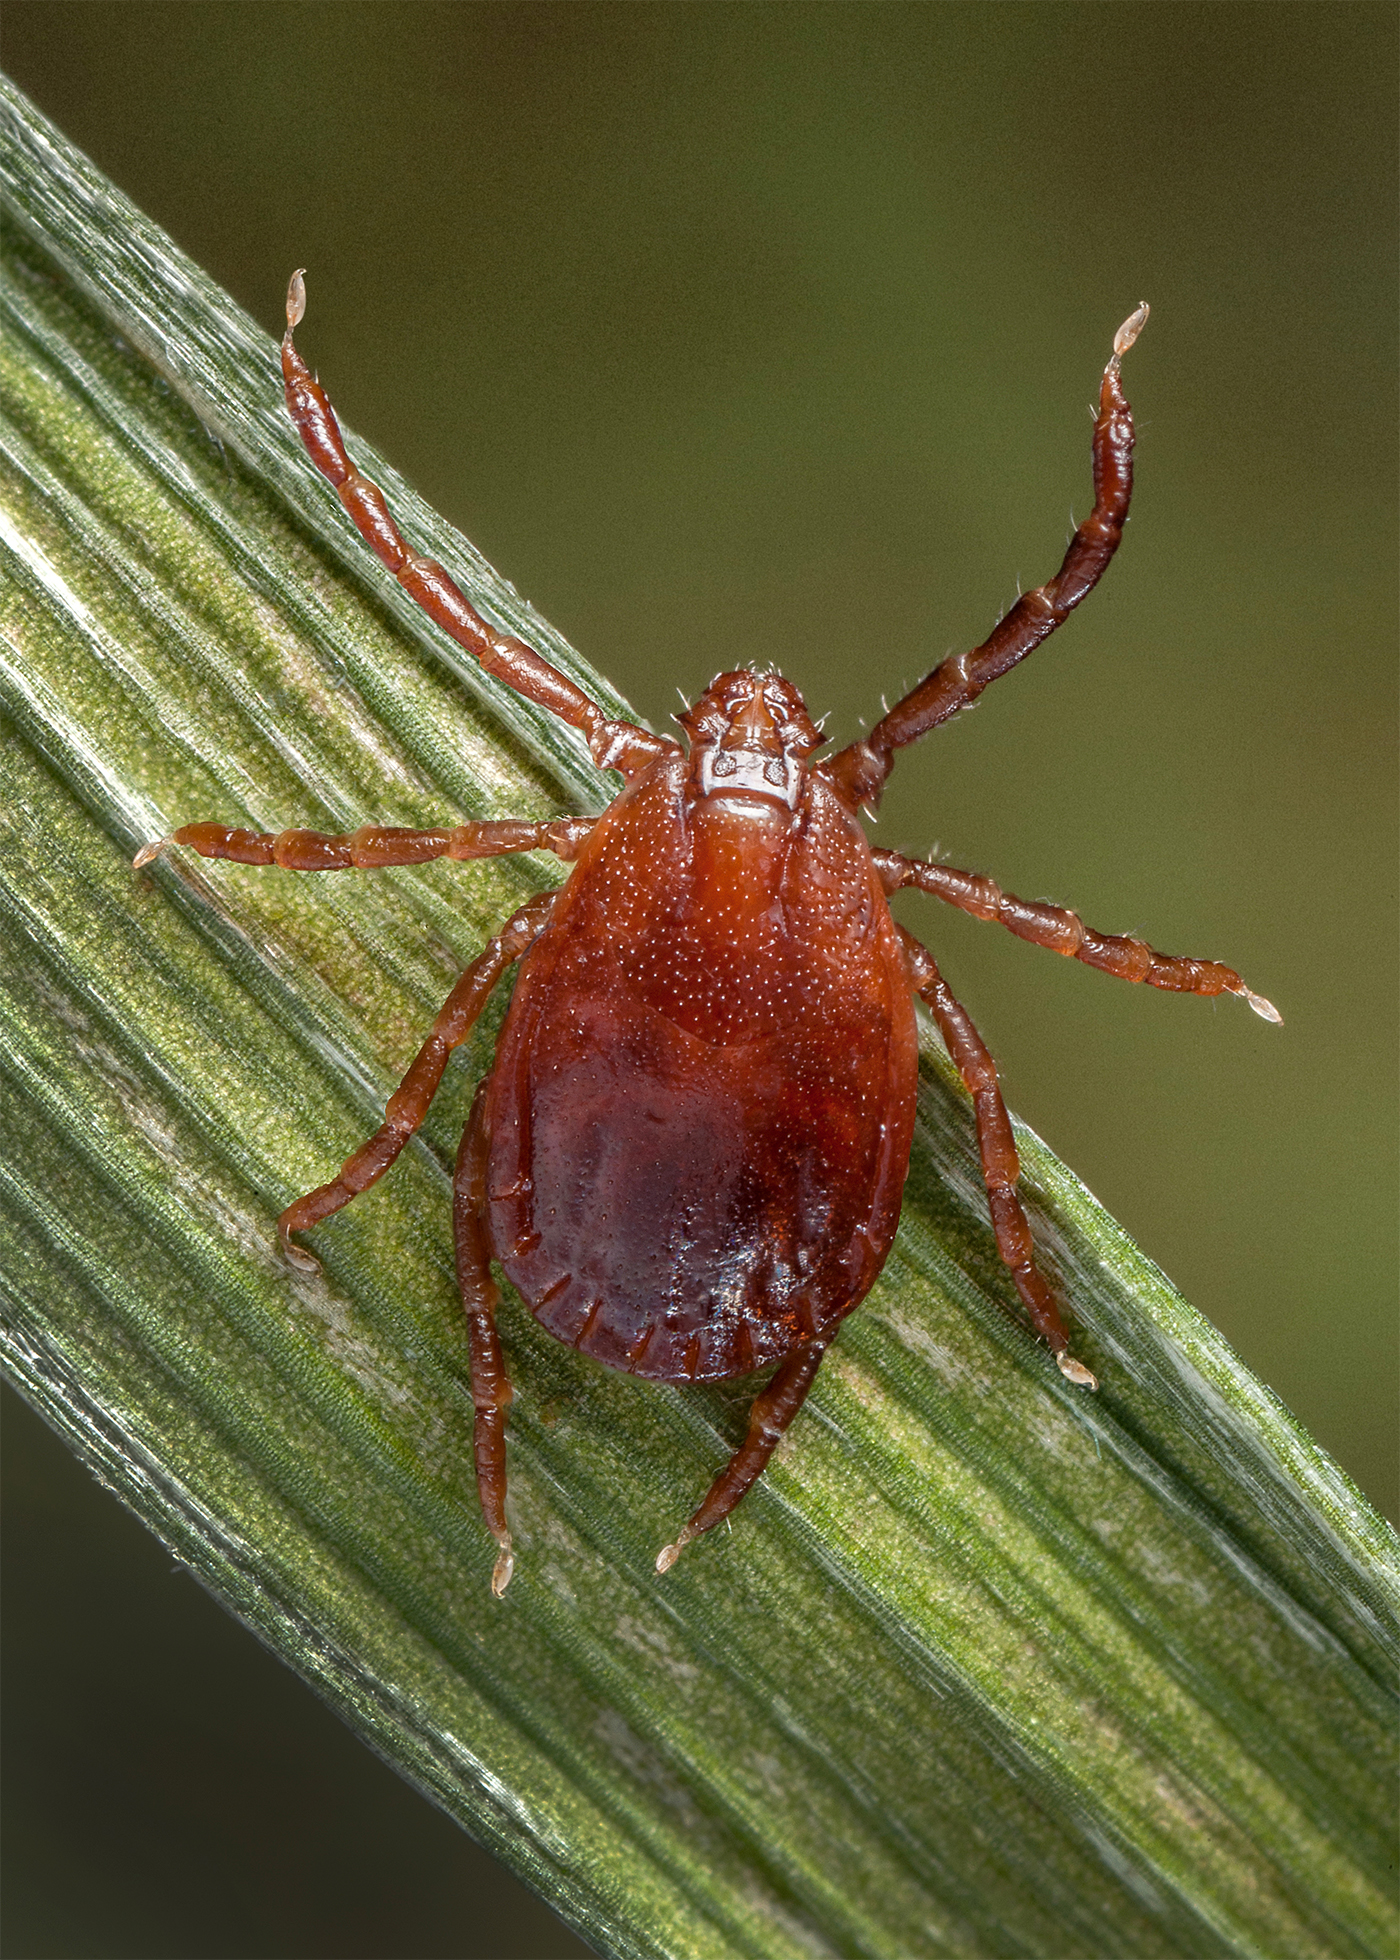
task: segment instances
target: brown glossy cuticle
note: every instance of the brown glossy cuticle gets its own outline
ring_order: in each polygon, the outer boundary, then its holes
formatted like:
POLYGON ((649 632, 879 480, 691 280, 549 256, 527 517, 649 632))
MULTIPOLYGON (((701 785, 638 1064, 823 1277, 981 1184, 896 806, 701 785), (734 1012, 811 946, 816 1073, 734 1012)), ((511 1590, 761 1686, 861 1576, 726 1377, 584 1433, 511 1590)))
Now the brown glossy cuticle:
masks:
POLYGON ((300 273, 291 282, 282 357, 287 405, 313 463, 330 479, 355 527, 408 593, 491 674, 585 734, 595 762, 625 779, 600 818, 484 821, 424 832, 369 825, 347 835, 187 825, 171 839, 209 857, 304 871, 357 870, 548 849, 575 867, 563 888, 524 905, 460 977, 373 1135, 327 1184, 296 1201, 278 1221, 288 1255, 305 1270, 316 1263, 292 1241, 378 1181, 422 1122, 452 1050, 470 1034, 495 983, 514 962, 521 967, 492 1068, 478 1089, 457 1161, 454 1206, 457 1270, 469 1331, 478 1490, 498 1551, 491 1584, 502 1593, 514 1567, 506 1510, 505 1422, 511 1396, 496 1326, 495 1260, 548 1331, 608 1365, 663 1382, 723 1379, 777 1364, 753 1405, 747 1434, 657 1568, 730 1513, 761 1472, 813 1383, 825 1348, 876 1279, 895 1234, 912 1138, 918 1053, 912 996, 925 999, 971 1098, 995 1244, 1031 1320, 1071 1382, 1096 1385, 1069 1353, 1061 1309, 1039 1269, 1017 1186, 1019 1159, 993 1059, 926 948, 891 920, 886 895, 910 885, 1039 945, 1134 982, 1205 995, 1236 992, 1268 1019, 1280 1018, 1228 968, 1091 931, 1073 911, 1005 894, 990 878, 870 848, 857 813, 876 802, 898 751, 966 706, 1056 629, 1103 574, 1121 537, 1131 493, 1132 420, 1118 366, 1147 317, 1143 306, 1120 329, 1103 379, 1093 441, 1095 503, 1053 580, 1020 598, 982 646, 942 662, 858 741, 818 763, 821 738, 791 682, 743 670, 720 675, 681 720, 689 747, 613 720, 534 650, 481 617, 441 566, 408 548, 380 491, 350 462, 330 402, 292 344, 306 299, 300 273))

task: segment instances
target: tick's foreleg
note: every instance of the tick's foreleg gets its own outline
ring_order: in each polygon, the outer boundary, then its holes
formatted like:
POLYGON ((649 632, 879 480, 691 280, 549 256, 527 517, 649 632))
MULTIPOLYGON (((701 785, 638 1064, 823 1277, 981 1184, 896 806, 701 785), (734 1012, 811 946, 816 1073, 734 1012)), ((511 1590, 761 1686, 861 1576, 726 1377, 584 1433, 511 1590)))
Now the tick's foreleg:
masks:
POLYGON ((379 1130, 344 1163, 336 1179, 300 1198, 283 1212, 277 1226, 287 1258, 302 1271, 318 1271, 315 1257, 291 1243, 291 1233, 306 1231, 349 1203, 384 1174, 425 1118, 451 1052, 469 1035, 494 985, 509 965, 519 958, 546 924, 556 896, 551 892, 532 900, 521 908, 462 975, 441 1010, 428 1037, 386 1107, 386 1120, 379 1130))
POLYGON ((783 1361, 752 1406, 747 1436, 675 1542, 663 1548, 656 1558, 656 1570, 661 1573, 668 1571, 686 1545, 728 1516, 763 1471, 779 1439, 798 1412, 816 1376, 827 1343, 815 1341, 796 1350, 783 1361))
POLYGON ((1244 998, 1264 1019, 1281 1024, 1282 1017, 1271 1003, 1249 989, 1235 971, 1219 963, 1158 952, 1136 938, 1099 934, 1091 929, 1072 911, 1041 901, 1028 901, 1003 892, 989 877, 924 861, 910 860, 892 851, 872 853, 888 894, 911 885, 985 921, 999 923, 1019 937, 1129 981, 1169 990, 1214 997, 1226 991, 1244 998))
POLYGON ((500 1598, 509 1583, 513 1569, 511 1538, 505 1517, 506 1480, 505 1423, 512 1396, 495 1320, 500 1295, 490 1272, 490 1252, 482 1222, 486 1205, 487 1133, 484 1118, 485 1081, 479 1086, 458 1154, 454 1191, 454 1230, 458 1278, 469 1331, 472 1394, 475 1409, 474 1450, 479 1494, 485 1521, 500 1548, 491 1580, 493 1593, 500 1598))
POLYGON ((896 751, 926 734, 976 699, 987 686, 1029 654, 1066 619, 1104 573, 1121 539, 1131 497, 1134 430, 1130 407, 1122 390, 1120 363, 1147 321, 1148 309, 1144 303, 1118 328, 1111 357, 1103 375, 1092 446, 1095 499, 1093 510, 1075 532, 1055 578, 1019 597, 982 646, 946 659, 889 711, 862 741, 852 744, 820 767, 854 801, 874 805, 891 769, 896 751))
POLYGON ((416 830, 384 826, 365 826, 353 833, 333 835, 298 829, 265 834, 211 823, 194 823, 142 848, 132 863, 140 870, 171 844, 192 848, 204 858, 305 871, 371 870, 415 864, 442 858, 465 861, 541 849, 571 861, 597 819, 580 817, 534 823, 523 820, 485 820, 441 830, 416 830))
POLYGON ((289 284, 281 357, 287 408, 312 461, 332 484, 355 527, 411 598, 490 673, 523 696, 584 733, 595 764, 630 774, 677 745, 625 722, 609 721, 595 703, 529 645, 491 625, 478 613, 441 565, 413 551, 401 535, 379 487, 360 473, 348 455, 330 400, 293 345, 293 333, 305 311, 304 277, 299 270, 289 284))
POLYGON ((1068 1354, 1068 1338, 1059 1310, 1048 1286, 1034 1264, 1034 1248, 1027 1218, 1016 1192, 1020 1166, 1009 1116, 1000 1091, 996 1067, 968 1014, 944 981, 931 954, 911 935, 899 927, 914 989, 929 1005, 953 1061, 973 1099, 979 1151, 998 1252, 1007 1267, 1035 1328, 1051 1347, 1062 1373, 1075 1384, 1097 1388, 1094 1374, 1068 1354))

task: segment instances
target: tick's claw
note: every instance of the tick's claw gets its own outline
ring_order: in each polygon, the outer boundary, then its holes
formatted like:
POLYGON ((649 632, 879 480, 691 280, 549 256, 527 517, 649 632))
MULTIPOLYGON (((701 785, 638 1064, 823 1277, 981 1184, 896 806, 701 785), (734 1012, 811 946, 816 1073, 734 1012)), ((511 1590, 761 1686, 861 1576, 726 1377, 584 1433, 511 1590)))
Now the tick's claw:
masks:
POLYGON ((287 1231, 279 1228, 279 1236, 283 1252, 289 1264, 301 1273, 309 1275, 319 1275, 322 1271, 321 1263, 313 1254, 292 1241, 287 1231))
POLYGON ((1115 335, 1113 351, 1114 359, 1120 359, 1133 345, 1147 321, 1151 309, 1144 300, 1122 324, 1115 335))
POLYGON ((658 1574, 663 1574, 670 1570, 679 1557, 682 1551, 695 1535, 688 1524, 682 1531, 675 1542, 662 1548, 655 1561, 655 1568, 658 1574))
POLYGON ((495 1598, 500 1598, 508 1587, 513 1573, 514 1561, 510 1536, 508 1532, 502 1535, 498 1541, 500 1549, 493 1570, 491 1581, 491 1589, 495 1598))
POLYGON ((301 321, 304 315, 306 300, 304 280, 304 269, 298 269, 291 277, 287 293, 286 308, 287 331, 289 335, 301 321))
POLYGON ((1242 995, 1254 1011, 1267 1021, 1277 1025, 1283 1025, 1283 1017, 1271 1002, 1246 987, 1241 989, 1242 995))
POLYGON ((132 870, 141 870, 154 861, 174 841, 173 837, 163 837, 141 847, 132 860, 132 870))
POLYGON ((1069 1355, 1068 1350, 1061 1350, 1054 1356, 1064 1377, 1073 1384, 1095 1390, 1099 1387, 1097 1378, 1087 1367, 1069 1355))

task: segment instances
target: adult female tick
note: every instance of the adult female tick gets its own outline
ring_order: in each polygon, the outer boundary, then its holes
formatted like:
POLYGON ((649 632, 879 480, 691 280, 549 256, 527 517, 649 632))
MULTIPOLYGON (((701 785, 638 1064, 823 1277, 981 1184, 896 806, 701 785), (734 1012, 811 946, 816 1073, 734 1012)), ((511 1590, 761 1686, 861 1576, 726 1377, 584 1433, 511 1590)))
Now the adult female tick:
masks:
POLYGON ((1096 499, 1052 581, 1021 596, 981 647, 943 661, 862 738, 828 758, 796 687, 775 673, 724 672, 679 720, 688 746, 612 719, 534 650, 481 617, 441 566, 406 545, 379 490, 350 462, 329 400, 293 345, 306 296, 301 272, 290 283, 282 360, 287 406, 313 463, 328 477, 361 535, 425 611, 500 680, 582 732, 596 766, 618 772, 624 785, 602 816, 538 823, 506 818, 423 832, 370 825, 346 837, 193 823, 137 855, 144 865, 169 841, 240 863, 329 872, 547 849, 574 867, 563 887, 523 905, 459 979, 373 1135, 327 1184, 292 1203, 278 1224, 289 1260, 314 1270, 316 1262, 292 1240, 341 1208, 385 1173, 425 1116, 451 1051, 467 1037, 495 983, 515 961, 521 966, 493 1066, 477 1091, 458 1154, 453 1198, 457 1269, 469 1330, 477 1479, 485 1520, 499 1547, 491 1585, 503 1593, 513 1565, 506 1511, 505 1419, 511 1396, 497 1331, 494 1259, 550 1333, 608 1365, 659 1381, 714 1381, 778 1364, 753 1404, 746 1437, 656 1568, 733 1511, 809 1392, 825 1348, 876 1279, 895 1235, 912 1139, 918 1061, 913 996, 926 1001, 972 1099, 996 1246, 1031 1320, 1071 1382, 1094 1388, 1094 1375, 1071 1356, 1060 1310, 1039 1270, 1017 1189, 1018 1159, 993 1060, 926 949, 890 917, 887 896, 908 885, 1119 978, 1202 995, 1237 993, 1269 1021, 1281 1017, 1229 968, 1091 930, 1071 911, 1006 895, 987 877, 869 847, 858 812, 875 807, 898 751, 950 718, 1040 644, 1095 585, 1118 546, 1130 499, 1133 427, 1119 366, 1148 317, 1144 304, 1119 329, 1103 379, 1092 447, 1096 499))

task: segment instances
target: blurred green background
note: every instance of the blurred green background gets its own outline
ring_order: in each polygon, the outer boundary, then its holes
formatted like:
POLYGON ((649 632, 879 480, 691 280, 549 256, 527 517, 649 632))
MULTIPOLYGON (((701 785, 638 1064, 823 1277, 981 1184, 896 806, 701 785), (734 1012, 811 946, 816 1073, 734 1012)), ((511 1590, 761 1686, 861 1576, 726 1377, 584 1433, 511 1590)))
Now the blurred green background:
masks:
MULTIPOLYGON (((310 268, 304 346, 348 421, 385 451, 658 727, 721 666, 775 660, 844 741, 946 652, 978 641, 1022 585, 1048 577, 1090 496, 1087 412, 1115 325, 1145 296, 1154 316, 1126 371, 1140 430, 1134 523, 1106 583, 1051 645, 896 769, 878 840, 991 872, 1010 890, 1074 904, 1093 925, 1232 963, 1287 1016, 1275 1031, 1242 1008, 1134 991, 920 900, 901 900, 998 1055, 1009 1097, 1384 1509, 1394 1512, 1395 1032, 1395 12, 1389 4, 590 4, 7 1, 2 60, 44 110, 271 330, 293 265, 310 268)), ((543 1955, 582 1951, 519 1891, 497 1904, 489 1861, 399 1785, 188 1585, 21 1411, 11 1419, 10 1613, 55 1615, 10 1637, 10 1938, 14 1954, 543 1955)))

